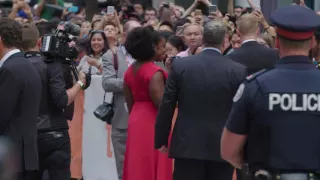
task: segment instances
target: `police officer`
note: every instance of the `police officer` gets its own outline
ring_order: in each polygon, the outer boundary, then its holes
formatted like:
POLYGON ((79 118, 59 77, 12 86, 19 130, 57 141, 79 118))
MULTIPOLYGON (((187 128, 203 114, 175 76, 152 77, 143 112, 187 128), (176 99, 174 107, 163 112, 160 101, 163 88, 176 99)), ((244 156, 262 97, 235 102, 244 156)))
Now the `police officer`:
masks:
MULTIPOLYGON (((79 75, 79 81, 66 91, 66 87, 60 62, 56 61, 49 63, 45 63, 44 58, 39 51, 39 46, 41 43, 41 38, 38 37, 44 35, 39 33, 39 29, 33 24, 25 24, 23 27, 23 33, 22 48, 25 53, 25 57, 29 59, 36 68, 41 77, 42 85, 42 91, 41 102, 39 111, 39 115, 37 119, 38 141, 38 150, 39 156, 40 172, 35 175, 34 180, 42 180, 42 174, 44 170, 48 170, 50 180, 69 180, 71 177, 70 168, 71 150, 67 119, 64 113, 67 106, 71 104, 86 82, 86 75, 80 72, 79 75)), ((50 33, 51 29, 42 27, 41 32, 46 34, 50 33)))
POLYGON ((309 51, 312 46, 312 40, 316 27, 320 26, 320 17, 315 14, 312 10, 299 6, 287 6, 279 9, 272 13, 271 18, 276 27, 277 35, 276 43, 279 49, 281 58, 274 68, 261 71, 248 77, 244 83, 240 85, 239 89, 233 99, 234 103, 221 139, 221 157, 237 168, 242 168, 247 179, 273 179, 296 180, 319 179, 317 172, 320 168, 320 72, 312 63, 308 57, 309 51))

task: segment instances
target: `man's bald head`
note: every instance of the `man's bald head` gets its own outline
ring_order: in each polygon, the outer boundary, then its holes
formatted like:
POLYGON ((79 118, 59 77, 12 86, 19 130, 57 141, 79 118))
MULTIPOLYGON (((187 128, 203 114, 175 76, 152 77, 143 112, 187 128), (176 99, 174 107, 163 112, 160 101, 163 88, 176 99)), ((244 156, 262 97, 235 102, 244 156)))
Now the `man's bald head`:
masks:
POLYGON ((241 16, 237 22, 237 25, 239 33, 243 36, 255 36, 259 35, 257 33, 259 30, 259 22, 257 17, 253 14, 245 14, 241 16))
POLYGON ((141 27, 141 24, 139 22, 132 20, 130 20, 124 24, 124 32, 125 34, 129 34, 132 30, 138 27, 141 27))

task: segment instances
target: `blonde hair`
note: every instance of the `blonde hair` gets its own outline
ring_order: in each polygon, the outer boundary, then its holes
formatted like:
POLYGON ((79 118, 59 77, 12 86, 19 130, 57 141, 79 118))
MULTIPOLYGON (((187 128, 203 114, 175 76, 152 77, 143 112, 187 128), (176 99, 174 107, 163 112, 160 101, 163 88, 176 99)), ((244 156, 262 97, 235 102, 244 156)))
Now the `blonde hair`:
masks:
POLYGON ((186 23, 183 27, 182 32, 184 32, 184 31, 187 27, 194 26, 198 26, 201 30, 201 34, 203 34, 203 27, 196 23, 186 23))
POLYGON ((237 26, 240 33, 245 36, 247 35, 251 35, 256 34, 259 28, 259 22, 257 17, 253 14, 245 14, 240 17, 240 18, 237 22, 237 26))

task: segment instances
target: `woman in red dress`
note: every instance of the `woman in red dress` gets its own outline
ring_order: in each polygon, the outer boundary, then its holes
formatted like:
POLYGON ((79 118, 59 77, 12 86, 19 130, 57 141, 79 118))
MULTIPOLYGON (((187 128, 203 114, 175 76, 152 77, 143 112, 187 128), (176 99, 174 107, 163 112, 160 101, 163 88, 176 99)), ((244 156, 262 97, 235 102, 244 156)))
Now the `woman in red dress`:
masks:
POLYGON ((141 28, 143 27, 135 29, 129 34, 125 44, 126 49, 136 61, 127 71, 125 74, 124 82, 124 89, 126 98, 127 106, 129 113, 128 134, 125 158, 123 176, 123 180, 172 180, 172 159, 168 159, 168 153, 162 153, 154 148, 154 137, 156 117, 158 109, 164 91, 165 81, 168 75, 159 66, 155 65, 153 61, 156 55, 157 49, 165 47, 165 42, 164 38, 159 38, 159 35, 148 28, 141 28))

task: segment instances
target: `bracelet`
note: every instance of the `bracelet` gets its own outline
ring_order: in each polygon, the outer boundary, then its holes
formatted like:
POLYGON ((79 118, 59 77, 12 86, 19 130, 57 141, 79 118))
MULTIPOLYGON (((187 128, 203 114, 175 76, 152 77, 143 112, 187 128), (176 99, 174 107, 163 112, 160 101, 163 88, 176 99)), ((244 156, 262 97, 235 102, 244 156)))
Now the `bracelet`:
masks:
POLYGON ((77 84, 79 84, 82 91, 83 90, 85 89, 85 86, 83 82, 79 80, 78 79, 77 84))

